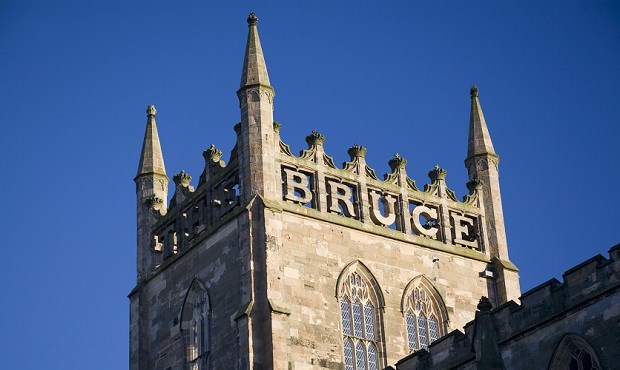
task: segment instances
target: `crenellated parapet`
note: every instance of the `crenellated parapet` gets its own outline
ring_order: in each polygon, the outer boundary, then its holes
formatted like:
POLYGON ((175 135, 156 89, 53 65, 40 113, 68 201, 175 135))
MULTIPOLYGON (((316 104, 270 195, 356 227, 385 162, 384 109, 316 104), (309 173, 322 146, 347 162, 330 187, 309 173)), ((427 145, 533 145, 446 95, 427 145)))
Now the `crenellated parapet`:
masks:
MULTIPOLYGON (((483 307, 482 303, 489 304, 488 300, 483 297, 475 320, 468 323, 464 328, 464 332, 455 330, 431 344, 428 349, 415 352, 396 363, 398 370, 429 368, 465 368, 477 360, 480 366, 481 352, 488 350, 489 343, 483 343, 484 338, 494 337, 493 344, 499 349, 509 345, 515 347, 517 342, 534 336, 532 332, 565 320, 570 324, 576 324, 579 330, 569 326, 570 332, 586 336, 595 333, 602 335, 598 330, 590 330, 586 325, 605 325, 601 321, 607 319, 613 321, 618 311, 609 306, 606 312, 587 309, 602 300, 617 295, 620 288, 620 243, 609 250, 609 258, 597 255, 566 271, 561 282, 554 278, 524 293, 520 299, 521 304, 510 301, 493 309, 483 307), (589 317, 581 325, 576 317, 585 316, 589 317), (486 321, 485 312, 489 313, 490 321, 486 321)), ((541 355, 539 346, 544 340, 536 339, 532 355, 541 355)), ((515 368, 510 366, 511 357, 502 351, 506 368, 515 368)), ((550 328, 548 330, 559 338, 566 334, 550 328)), ((524 357, 526 353, 514 353, 516 357, 524 357)), ((550 340, 552 346, 557 345, 558 340, 550 340)), ((540 358, 541 364, 549 358, 540 358)))
MULTIPOLYGON (((484 212, 478 196, 480 181, 469 187, 470 193, 461 200, 457 199, 456 194, 445 183, 447 172, 438 166, 429 172, 430 183, 424 185, 422 191, 417 187, 416 182, 407 176, 406 169, 407 160, 396 153, 388 162, 391 172, 384 174, 382 179, 378 177, 375 170, 367 165, 365 158, 367 149, 357 143, 348 149, 350 161, 344 162, 341 168, 336 166, 332 157, 325 153, 323 146, 326 137, 315 130, 306 137, 307 149, 301 150, 299 156, 294 155, 289 145, 279 140, 279 153, 277 159, 282 175, 282 199, 285 207, 295 205, 286 209, 314 215, 338 216, 370 227, 383 227, 414 238, 432 239, 451 246, 485 253, 484 230, 484 212)), ((276 128, 279 134, 280 126, 276 128)))

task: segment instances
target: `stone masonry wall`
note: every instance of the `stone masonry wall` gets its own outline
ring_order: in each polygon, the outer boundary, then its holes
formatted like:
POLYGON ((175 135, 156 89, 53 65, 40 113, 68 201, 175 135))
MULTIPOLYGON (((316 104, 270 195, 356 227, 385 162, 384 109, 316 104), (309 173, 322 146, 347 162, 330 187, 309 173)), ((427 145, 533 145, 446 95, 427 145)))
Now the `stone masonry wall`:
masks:
POLYGON ((239 219, 235 219, 222 227, 212 235, 194 248, 179 256, 168 266, 163 266, 157 274, 143 286, 145 300, 143 309, 147 316, 148 334, 147 354, 148 362, 146 368, 178 370, 185 369, 186 353, 180 329, 180 314, 185 297, 194 278, 201 280, 208 289, 211 311, 211 344, 210 367, 222 369, 237 365, 239 355, 238 332, 235 318, 241 306, 242 265, 240 262, 239 219))
POLYGON ((342 368, 343 355, 340 308, 336 295, 337 280, 343 269, 352 262, 359 260, 366 266, 378 281, 385 300, 383 330, 385 334, 385 353, 382 365, 390 365, 408 354, 405 321, 401 308, 401 301, 404 289, 410 281, 420 275, 427 277, 434 285, 445 303, 449 320, 448 331, 461 327, 473 319, 479 298, 490 294, 486 280, 479 275, 487 266, 486 262, 455 255, 445 252, 422 247, 377 235, 286 212, 278 213, 266 211, 266 228, 270 241, 267 246, 268 294, 274 305, 291 314, 273 313, 273 326, 274 346, 285 346, 287 351, 276 352, 274 369, 291 369, 342 368), (276 338, 281 338, 282 342, 276 344, 276 338))

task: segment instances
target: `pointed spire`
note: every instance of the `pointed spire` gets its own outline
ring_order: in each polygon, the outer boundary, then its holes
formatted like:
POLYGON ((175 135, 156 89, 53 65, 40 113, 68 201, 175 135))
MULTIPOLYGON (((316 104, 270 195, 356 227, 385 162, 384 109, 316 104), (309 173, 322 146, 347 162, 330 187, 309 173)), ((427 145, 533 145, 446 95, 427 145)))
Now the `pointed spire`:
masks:
POLYGON ((262 49, 258 33, 257 26, 258 19, 254 13, 250 13, 247 20, 249 28, 241 81, 240 85, 240 89, 250 86, 259 85, 271 87, 262 49))
POLYGON ((147 116, 147 122, 138 169, 136 177, 148 174, 157 174, 166 176, 164 161, 157 129, 155 116, 157 111, 154 105, 149 105, 146 110, 147 116))
POLYGON ((482 110, 478 96, 478 89, 475 84, 470 89, 471 101, 471 107, 469 133, 468 149, 467 154, 467 159, 483 154, 489 154, 496 155, 482 110))

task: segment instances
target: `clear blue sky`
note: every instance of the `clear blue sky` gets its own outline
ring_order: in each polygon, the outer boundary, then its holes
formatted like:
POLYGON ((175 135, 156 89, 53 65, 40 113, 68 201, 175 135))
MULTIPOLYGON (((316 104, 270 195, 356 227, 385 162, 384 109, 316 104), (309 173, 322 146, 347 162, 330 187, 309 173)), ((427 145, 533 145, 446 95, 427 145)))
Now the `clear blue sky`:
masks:
POLYGON ((553 277, 560 278, 563 271, 620 242, 620 164, 620 7, 611 1, 449 2, 287 2, 238 2, 225 8, 206 1, 160 2, 82 1, 5 1, 0 2, 0 191, 2 195, 1 232, 0 367, 6 369, 125 369, 128 362, 128 293, 135 285, 135 177, 148 104, 156 104, 158 125, 169 177, 183 169, 197 178, 203 166, 202 151, 214 142, 228 156, 235 138, 233 126, 239 119, 237 91, 247 31, 246 16, 252 10, 259 16, 259 29, 272 84, 276 88, 275 119, 282 123, 282 138, 296 151, 305 148, 304 136, 314 129, 326 135, 326 150, 339 163, 347 159, 346 149, 356 142, 368 147, 367 161, 380 174, 388 171, 387 162, 395 152, 408 159, 407 173, 419 184, 429 182, 426 173, 437 163, 448 171, 447 184, 461 196, 465 193, 466 172, 463 163, 466 153, 470 85, 476 83, 500 163, 500 176, 511 259, 520 268, 523 292, 553 277))

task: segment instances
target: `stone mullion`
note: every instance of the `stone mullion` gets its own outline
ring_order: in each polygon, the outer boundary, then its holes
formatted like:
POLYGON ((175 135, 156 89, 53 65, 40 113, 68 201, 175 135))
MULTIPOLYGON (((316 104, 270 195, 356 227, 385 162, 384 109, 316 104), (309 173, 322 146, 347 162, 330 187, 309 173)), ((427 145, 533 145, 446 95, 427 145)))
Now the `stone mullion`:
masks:
POLYGON ((323 144, 325 137, 316 131, 313 131, 305 138, 308 145, 308 150, 313 151, 313 160, 314 164, 311 184, 312 188, 311 190, 313 197, 313 202, 312 207, 322 212, 327 213, 328 211, 325 172, 324 158, 325 154, 323 144))
POLYGON ((327 196, 326 182, 325 175, 325 167, 323 161, 324 154, 324 150, 322 144, 320 145, 316 145, 315 158, 316 167, 315 168, 313 193, 313 198, 315 201, 314 207, 321 212, 328 213, 327 196))
POLYGON ((411 212, 409 210, 409 204, 408 191, 406 183, 406 175, 402 176, 399 176, 399 182, 401 181, 401 177, 404 181, 404 186, 401 182, 400 187, 400 193, 399 202, 401 211, 398 215, 400 222, 400 231, 401 231, 408 235, 412 235, 412 229, 410 220, 411 216, 411 212))
POLYGON ((359 194, 357 195, 359 204, 358 211, 360 213, 359 220, 365 224, 374 224, 370 217, 370 204, 368 192, 366 172, 366 163, 364 157, 357 157, 358 161, 357 165, 359 180, 359 186, 358 190, 359 194))
POLYGON ((413 233, 410 220, 412 216, 409 207, 408 190, 407 177, 405 168, 407 161, 398 154, 396 154, 387 162, 392 171, 389 177, 396 175, 396 183, 399 187, 398 198, 398 206, 401 212, 396 212, 396 208, 393 211, 396 217, 396 225, 398 230, 408 235, 413 233))
POLYGON ((429 174, 429 176, 433 182, 437 182, 437 194, 440 199, 439 214, 440 212, 441 223, 440 228, 444 238, 444 243, 449 244, 453 244, 453 239, 451 229, 450 217, 448 204, 447 189, 445 182, 446 171, 436 166, 429 174))
MULTIPOLYGON (((452 240, 453 240, 451 231, 452 227, 450 226, 449 207, 447 206, 447 202, 444 195, 440 195, 441 199, 439 208, 441 220, 441 225, 440 225, 444 239, 444 243, 448 244, 452 244, 452 240)), ((439 191, 441 192, 441 187, 439 191)))
POLYGON ((407 176, 405 167, 407 162, 405 159, 396 154, 388 163, 392 170, 397 172, 397 182, 400 188, 399 203, 401 212, 397 214, 397 218, 400 225, 397 224, 398 229, 408 235, 412 234, 412 229, 410 219, 412 217, 409 208, 407 176))
POLYGON ((348 149, 348 153, 351 159, 355 164, 359 182, 357 190, 358 192, 357 197, 359 217, 360 221, 365 224, 373 224, 373 223, 370 217, 370 206, 367 183, 365 154, 366 156, 366 149, 358 144, 356 144, 348 149))

